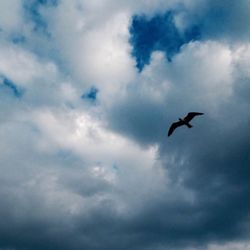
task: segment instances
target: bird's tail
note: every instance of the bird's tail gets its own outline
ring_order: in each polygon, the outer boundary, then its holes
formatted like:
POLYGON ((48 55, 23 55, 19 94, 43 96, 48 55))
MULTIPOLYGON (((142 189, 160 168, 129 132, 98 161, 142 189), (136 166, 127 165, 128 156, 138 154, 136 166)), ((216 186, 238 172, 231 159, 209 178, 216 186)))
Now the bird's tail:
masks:
POLYGON ((186 124, 188 128, 192 128, 193 126, 190 124, 188 123, 186 124))

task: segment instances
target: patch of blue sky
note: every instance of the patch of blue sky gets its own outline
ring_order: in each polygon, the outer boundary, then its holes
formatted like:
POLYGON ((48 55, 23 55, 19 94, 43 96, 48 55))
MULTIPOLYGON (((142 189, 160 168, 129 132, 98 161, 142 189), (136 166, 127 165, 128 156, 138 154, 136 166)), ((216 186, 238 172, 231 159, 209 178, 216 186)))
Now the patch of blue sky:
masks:
POLYGON ((174 12, 169 11, 162 15, 157 15, 149 19, 143 15, 137 16, 139 15, 134 16, 130 28, 130 42, 133 47, 132 54, 135 58, 137 67, 140 72, 143 69, 144 65, 149 64, 150 58, 152 52, 157 50, 164 51, 169 62, 175 54, 179 52, 182 45, 191 41, 192 40, 198 40, 202 37, 198 26, 194 26, 187 29, 184 33, 180 33, 176 26, 174 22, 174 12))
POLYGON ((14 82, 7 78, 3 77, 0 78, 2 78, 1 80, 2 84, 0 84, 0 92, 1 90, 2 89, 9 90, 15 97, 20 98, 21 98, 23 94, 23 90, 17 86, 14 82))
POLYGON ((96 101, 97 97, 97 95, 99 91, 96 87, 91 87, 88 91, 81 96, 82 99, 85 99, 93 102, 96 101))
POLYGON ((42 16, 39 11, 39 7, 40 5, 39 1, 34 1, 36 2, 29 2, 26 4, 24 6, 28 19, 31 19, 34 24, 34 28, 33 26, 34 31, 41 31, 45 33, 47 33, 47 23, 42 16))
POLYGON ((12 42, 12 43, 16 44, 20 44, 25 43, 26 39, 24 35, 20 34, 19 34, 15 33, 17 34, 12 34, 10 38, 12 42))
POLYGON ((59 0, 37 0, 37 2, 43 5, 48 5, 57 6, 59 2, 59 0))
POLYGON ((57 6, 58 4, 58 0, 35 0, 31 1, 27 1, 24 5, 24 7, 26 14, 27 18, 30 19, 34 24, 34 28, 33 26, 34 31, 38 32, 42 32, 45 35, 50 36, 50 34, 48 30, 48 24, 47 22, 41 14, 40 12, 40 8, 43 6, 57 6))

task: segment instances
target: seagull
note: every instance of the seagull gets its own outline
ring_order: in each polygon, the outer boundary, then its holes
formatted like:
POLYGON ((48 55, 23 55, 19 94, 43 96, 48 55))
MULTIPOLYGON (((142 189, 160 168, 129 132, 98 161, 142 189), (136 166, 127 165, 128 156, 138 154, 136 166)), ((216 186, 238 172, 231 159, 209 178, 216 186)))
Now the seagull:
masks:
POLYGON ((182 120, 180 117, 178 122, 176 122, 172 123, 172 124, 169 129, 168 133, 168 137, 169 136, 173 133, 176 128, 180 126, 185 125, 189 128, 192 128, 192 126, 189 122, 196 116, 205 114, 204 113, 196 112, 189 112, 182 120))

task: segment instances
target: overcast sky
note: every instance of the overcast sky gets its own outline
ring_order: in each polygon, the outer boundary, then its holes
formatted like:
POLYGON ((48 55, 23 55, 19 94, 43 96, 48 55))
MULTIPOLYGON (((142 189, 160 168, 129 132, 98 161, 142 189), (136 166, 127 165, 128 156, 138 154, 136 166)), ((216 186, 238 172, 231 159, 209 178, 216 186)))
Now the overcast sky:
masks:
POLYGON ((0 250, 202 250, 250 250, 250 41, 250 1, 245 0, 14 0, 0 0, 0 250), (167 137, 167 130, 171 123, 191 111, 205 112, 204 116, 196 118, 192 121, 193 128, 180 127, 171 137, 167 137))

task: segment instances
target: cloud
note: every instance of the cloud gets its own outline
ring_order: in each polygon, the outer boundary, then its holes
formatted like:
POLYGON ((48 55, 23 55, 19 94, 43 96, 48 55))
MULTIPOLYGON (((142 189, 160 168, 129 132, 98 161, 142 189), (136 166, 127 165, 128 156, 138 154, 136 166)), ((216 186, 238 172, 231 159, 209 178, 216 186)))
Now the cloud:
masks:
POLYGON ((51 1, 13 2, 12 10, 6 1, 0 4, 10 15, 2 15, 0 19, 1 32, 0 59, 0 196, 1 202, 0 249, 137 249, 179 249, 249 249, 249 160, 249 139, 248 132, 250 120, 249 109, 250 48, 247 32, 247 4, 242 1, 227 4, 223 1, 167 1, 62 1, 51 1), (190 111, 201 111, 206 115, 193 119, 193 129, 179 128, 171 137, 167 137, 168 125, 190 111), (136 15, 143 26, 157 19, 160 24, 156 40, 145 27, 145 34, 139 29, 130 30, 136 15), (192 38, 180 41, 191 28, 196 26, 201 35, 198 40, 192 38), (139 73, 133 51, 137 51, 139 57, 145 57, 147 62, 139 73), (141 45, 146 37, 152 38, 152 45, 146 44, 146 56, 141 51, 141 45), (169 42, 178 45, 168 61, 169 42), (133 36, 139 36, 142 42, 136 44, 130 41, 133 36), (173 28, 176 35, 165 37, 173 28))
MULTIPOLYGON (((139 199, 144 196, 152 196, 161 189, 162 178, 160 172, 155 169, 156 165, 155 161, 156 153, 155 149, 143 150, 126 139, 102 129, 99 124, 84 114, 77 114, 69 112, 65 118, 65 112, 54 112, 43 110, 34 111, 29 114, 22 113, 19 121, 12 122, 8 121, 3 122, 1 126, 1 161, 6 163, 2 165, 1 186, 1 193, 3 204, 1 214, 5 216, 5 224, 0 226, 3 233, 1 246, 11 246, 19 248, 28 248, 32 245, 39 249, 51 247, 68 249, 70 247, 76 248, 79 244, 90 249, 95 247, 95 241, 87 242, 80 233, 90 226, 94 232, 102 234, 106 225, 105 220, 114 216, 113 221, 119 221, 134 212, 128 204, 132 204, 139 209, 142 205, 139 199), (34 226, 39 232, 40 237, 32 236, 34 226), (22 236, 23 242, 14 237, 19 232, 22 236), (4 226, 9 223, 13 228, 10 232, 4 226), (55 240, 60 236, 65 234, 65 240, 55 240), (158 180, 156 184, 150 181, 152 177, 158 180), (140 188, 135 192, 136 187, 140 182, 140 188), (52 239, 43 243, 47 237, 52 239), (69 227, 70 223, 74 224, 73 228, 69 227), (101 218, 98 223, 95 218, 101 218), (63 218, 62 224, 58 222, 63 218), (18 231, 22 227, 22 233, 18 231), (71 237, 72 241, 67 237, 71 237)), ((107 240, 103 235, 101 240, 106 244, 107 240)), ((95 236, 90 233, 89 240, 95 236)))
POLYGON ((108 113, 111 120, 111 126, 122 133, 126 133, 145 143, 156 143, 166 136, 166 128, 177 113, 183 115, 190 110, 197 109, 202 110, 208 115, 214 116, 220 112, 220 106, 229 100, 233 90, 233 83, 232 74, 233 70, 232 53, 228 46, 215 42, 199 43, 201 42, 192 42, 182 48, 181 52, 173 58, 172 62, 168 62, 162 52, 154 52, 151 58, 151 64, 145 68, 134 82, 129 85, 127 95, 122 98, 119 98, 108 113), (220 65, 219 69, 216 65, 220 65))
POLYGON ((236 42, 247 42, 249 39, 249 33, 246 28, 249 24, 249 3, 245 1, 238 1, 237 3, 234 1, 226 1, 222 0, 214 2, 215 1, 207 0, 206 1, 200 2, 190 1, 182 2, 178 12, 176 20, 180 28, 185 28, 195 24, 200 28, 201 34, 204 39, 226 40, 233 43, 236 42))
MULTIPOLYGON (((249 147, 247 133, 249 118, 248 114, 242 117, 243 106, 248 105, 246 99, 238 96, 235 86, 243 84, 238 77, 243 78, 242 69, 239 77, 237 64, 242 63, 247 56, 238 56, 239 51, 246 52, 248 45, 243 45, 233 50, 226 44, 210 41, 205 43, 201 42, 195 42, 183 47, 180 53, 174 57, 171 63, 167 61, 162 53, 153 53, 150 65, 145 68, 140 75, 138 80, 131 84, 127 97, 119 101, 109 113, 112 128, 134 139, 143 145, 149 145, 160 144, 160 157, 170 177, 170 180, 190 192, 192 199, 187 201, 182 201, 178 204, 172 203, 176 212, 170 211, 171 217, 166 216, 166 212, 171 207, 167 202, 157 203, 157 207, 140 215, 137 219, 138 231, 147 230, 145 218, 149 218, 150 231, 155 233, 146 244, 154 241, 164 245, 178 242, 184 245, 190 240, 195 245, 197 238, 201 242, 208 242, 210 237, 219 241, 236 237, 247 237, 245 233, 245 222, 249 209, 248 202, 240 203, 246 200, 249 172, 247 168, 249 161, 247 154, 249 147), (176 114, 185 115, 189 110, 205 111, 205 116, 192 122, 197 132, 193 134, 184 129, 176 131, 175 138, 166 139, 167 127, 176 118, 176 114), (175 217, 179 208, 183 209, 180 221, 175 217), (166 218, 166 222, 161 224, 162 218, 166 218), (157 221, 154 227, 151 219, 157 221), (189 224, 190 215, 192 219, 189 224), (140 86, 136 85, 140 81, 140 86)), ((248 81, 246 72, 243 82, 248 81)))
POLYGON ((22 4, 20 0, 12 0, 8 1, 4 0, 0 3, 1 10, 0 25, 1 30, 2 30, 5 32, 9 33, 17 31, 20 26, 20 22, 21 24, 23 22, 22 11, 22 4))

